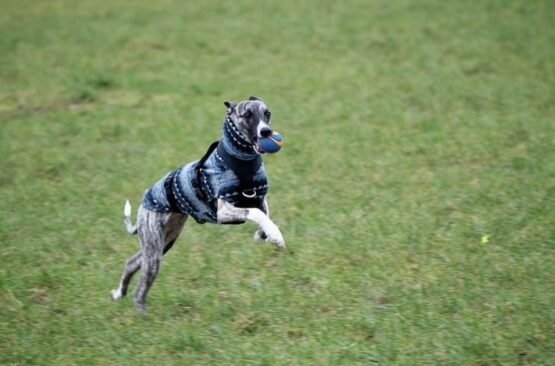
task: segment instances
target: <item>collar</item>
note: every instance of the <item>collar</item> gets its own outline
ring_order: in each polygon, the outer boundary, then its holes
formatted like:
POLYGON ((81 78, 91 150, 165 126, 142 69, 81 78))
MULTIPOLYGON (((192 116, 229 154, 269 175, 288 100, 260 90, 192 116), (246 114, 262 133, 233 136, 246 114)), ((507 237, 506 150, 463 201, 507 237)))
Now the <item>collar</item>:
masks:
POLYGON ((228 115, 223 123, 223 136, 221 143, 226 152, 233 157, 242 160, 253 160, 260 156, 246 137, 235 125, 228 115))
POLYGON ((240 181, 240 191, 248 188, 252 188, 252 179, 262 165, 262 157, 255 150, 244 134, 237 128, 229 116, 227 116, 223 124, 223 137, 218 145, 216 153, 218 158, 223 161, 226 167, 234 172, 240 181))

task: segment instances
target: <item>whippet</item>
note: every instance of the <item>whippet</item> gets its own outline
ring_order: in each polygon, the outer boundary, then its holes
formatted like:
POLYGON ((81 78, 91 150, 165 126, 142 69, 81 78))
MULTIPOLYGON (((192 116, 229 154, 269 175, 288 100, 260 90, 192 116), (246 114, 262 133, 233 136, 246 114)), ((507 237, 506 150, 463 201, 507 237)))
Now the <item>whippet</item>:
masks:
POLYGON ((131 206, 127 200, 124 207, 124 223, 129 234, 138 234, 141 248, 138 252, 127 260, 118 289, 111 290, 111 298, 116 301, 126 296, 130 279, 141 268, 141 276, 134 294, 134 300, 138 311, 145 311, 146 296, 158 273, 162 257, 173 245, 180 234, 187 219, 191 216, 199 223, 232 224, 242 224, 248 220, 253 221, 259 225, 254 235, 254 240, 265 240, 281 248, 285 248, 285 242, 279 229, 270 219, 266 195, 268 187, 264 166, 261 157, 262 151, 258 143, 260 138, 267 137, 273 133, 270 123, 271 114, 263 101, 256 96, 237 103, 226 101, 227 112, 223 125, 223 137, 212 144, 202 159, 192 162, 166 174, 161 180, 146 190, 137 214, 137 221, 134 226, 131 221, 131 206))

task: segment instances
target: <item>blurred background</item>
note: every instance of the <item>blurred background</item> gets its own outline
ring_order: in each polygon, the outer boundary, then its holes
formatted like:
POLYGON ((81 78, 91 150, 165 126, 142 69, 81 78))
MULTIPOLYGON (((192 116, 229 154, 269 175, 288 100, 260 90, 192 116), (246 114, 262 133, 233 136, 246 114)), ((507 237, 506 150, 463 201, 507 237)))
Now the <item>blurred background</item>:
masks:
POLYGON ((551 1, 438 1, 230 1, 22 1, 2 1, 0 26, 0 363, 8 365, 118 364, 395 365, 489 365, 554 364, 555 118, 555 3, 551 1), (286 145, 277 155, 264 157, 269 177, 271 217, 280 227, 291 251, 283 253, 252 241, 255 225, 232 226, 200 225, 190 221, 165 263, 149 296, 150 312, 137 317, 131 299, 112 304, 107 293, 117 285, 125 259, 137 250, 136 237, 126 236, 122 222, 123 203, 128 197, 136 210, 144 190, 170 170, 202 156, 211 142, 220 137, 225 100, 239 101, 251 95, 262 97, 273 112, 273 127, 282 133, 286 145))

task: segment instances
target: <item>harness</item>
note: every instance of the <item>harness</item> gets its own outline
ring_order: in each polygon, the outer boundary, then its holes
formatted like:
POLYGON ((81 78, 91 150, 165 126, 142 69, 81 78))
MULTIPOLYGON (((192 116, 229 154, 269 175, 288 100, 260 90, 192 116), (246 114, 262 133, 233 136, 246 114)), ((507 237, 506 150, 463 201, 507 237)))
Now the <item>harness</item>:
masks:
POLYGON ((151 210, 165 212, 180 212, 190 214, 198 223, 211 222, 216 222, 217 198, 223 198, 238 207, 256 207, 263 208, 263 198, 267 190, 267 183, 262 164, 262 158, 254 149, 249 141, 236 127, 228 116, 223 124, 223 138, 212 143, 201 159, 171 172, 160 182, 146 191, 143 200, 143 206, 151 210), (213 178, 214 170, 218 172, 218 179, 213 178), (220 182, 221 186, 214 187, 214 181, 220 182), (165 197, 160 198, 159 191, 163 191, 165 197))
POLYGON ((232 170, 239 179, 240 184, 237 188, 244 198, 252 198, 256 195, 253 184, 253 177, 260 168, 262 164, 262 158, 253 148, 246 138, 235 126, 229 116, 227 116, 224 125, 224 138, 212 143, 204 155, 198 162, 195 167, 195 178, 191 183, 197 190, 197 197, 201 200, 209 199, 207 193, 202 184, 202 176, 201 172, 206 161, 215 150, 216 152, 216 157, 222 161, 228 169, 232 170), (228 149, 235 150, 239 150, 242 154, 231 154, 226 150, 224 141, 228 142, 228 149), (236 156, 247 157, 249 159, 242 159, 236 156))

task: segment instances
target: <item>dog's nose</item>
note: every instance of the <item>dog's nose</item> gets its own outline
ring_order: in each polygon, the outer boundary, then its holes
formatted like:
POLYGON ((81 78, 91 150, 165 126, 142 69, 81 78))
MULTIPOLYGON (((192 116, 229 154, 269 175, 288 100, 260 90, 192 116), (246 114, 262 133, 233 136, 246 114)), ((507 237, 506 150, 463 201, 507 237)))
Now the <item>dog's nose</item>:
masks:
POLYGON ((265 138, 271 136, 273 131, 270 128, 266 127, 265 127, 260 130, 260 135, 265 138))

